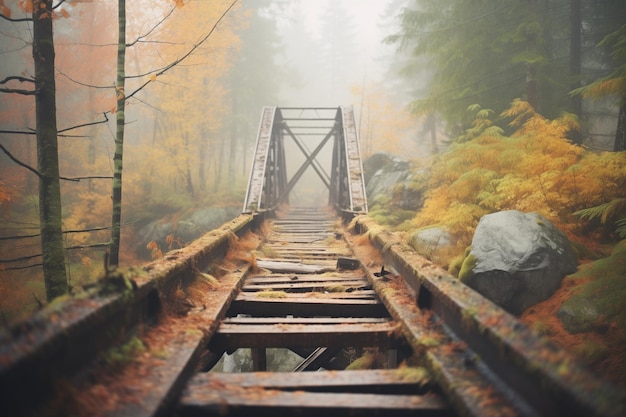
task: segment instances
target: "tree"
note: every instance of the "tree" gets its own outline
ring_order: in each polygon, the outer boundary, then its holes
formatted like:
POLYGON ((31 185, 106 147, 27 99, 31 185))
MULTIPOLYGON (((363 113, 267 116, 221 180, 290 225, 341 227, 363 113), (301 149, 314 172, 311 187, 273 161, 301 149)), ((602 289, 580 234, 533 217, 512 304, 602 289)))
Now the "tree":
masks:
POLYGON ((109 265, 116 266, 119 264, 119 254, 122 205, 122 178, 125 113, 125 104, 126 100, 125 91, 125 81, 126 77, 125 68, 126 44, 126 7, 125 0, 118 0, 118 42, 116 84, 116 128, 114 162, 114 169, 112 185, 112 198, 113 202, 112 213, 112 218, 109 265))
POLYGON ((622 151, 626 149, 626 23, 621 28, 605 37, 598 47, 608 47, 611 51, 611 55, 615 62, 615 68, 609 74, 594 81, 586 86, 573 91, 573 95, 580 95, 595 99, 599 99, 608 96, 616 97, 619 108, 617 127, 615 136, 614 151, 622 151))
MULTIPOLYGON (((21 3, 25 10, 32 14, 32 19, 18 19, 18 21, 32 21, 33 33, 32 53, 34 66, 34 82, 35 108, 37 151, 37 170, 32 170, 39 177, 39 221, 43 268, 47 300, 64 294, 68 291, 62 230, 62 212, 58 152, 56 112, 55 55, 54 45, 53 26, 54 7, 51 0, 33 0, 29 2, 21 3)), ((3 19, 13 20, 7 14, 10 10, 1 3, 3 19)), ((10 89, 3 92, 18 92, 10 89)), ((21 82, 27 80, 19 76, 21 82)))
POLYGON ((229 138, 229 149, 228 184, 235 184, 238 177, 242 178, 248 174, 249 167, 246 158, 249 151, 248 146, 253 146, 260 112, 264 105, 278 102, 279 83, 288 76, 286 69, 275 62, 275 57, 281 49, 275 21, 268 14, 281 13, 280 5, 272 7, 271 1, 243 2, 242 14, 249 15, 249 25, 240 30, 241 48, 233 54, 234 61, 226 76, 229 89, 228 93, 231 109, 226 116, 231 119, 226 121, 224 128, 230 130, 223 135, 229 138), (237 170, 239 166, 239 176, 237 170))
MULTIPOLYGON (((121 232, 122 198, 122 182, 125 111, 125 103, 161 76, 187 59, 207 41, 221 21, 236 4, 237 0, 232 1, 207 33, 201 36, 199 40, 175 59, 158 69, 148 71, 149 78, 130 93, 126 91, 125 81, 128 77, 125 71, 126 41, 126 25, 125 0, 119 0, 118 21, 119 26, 116 92, 117 101, 116 120, 116 143, 114 159, 113 198, 113 209, 111 231, 111 240, 109 260, 109 266, 117 267, 119 263, 119 256, 121 232)), ((175 7, 183 7, 183 1, 175 0, 175 7)), ((163 20, 156 24, 159 26, 163 20)))
POLYGON ((39 197, 40 225, 44 278, 48 300, 64 294, 68 291, 65 264, 62 229, 62 212, 59 171, 55 96, 56 92, 55 79, 53 25, 53 11, 52 0, 33 0, 33 54, 35 73, 37 144, 39 180, 39 197))
POLYGON ((566 100, 569 86, 563 79, 565 64, 557 55, 562 50, 555 47, 553 40, 561 37, 563 29, 568 27, 557 11, 563 1, 528 0, 523 2, 510 0, 495 3, 490 1, 465 2, 461 0, 448 0, 438 3, 415 0, 400 14, 401 28, 386 40, 412 52, 414 58, 408 62, 406 77, 417 77, 416 69, 426 69, 429 80, 426 94, 415 98, 410 107, 417 114, 440 113, 454 136, 459 134, 473 121, 467 116, 466 109, 477 102, 484 108, 503 109, 515 98, 524 97, 539 111, 558 114, 562 107, 559 103, 566 100))
MULTIPOLYGON (((404 66, 405 79, 423 77, 426 93, 414 94, 411 108, 417 114, 440 113, 453 137, 460 135, 473 122, 466 111, 473 104, 496 110, 506 108, 514 98, 525 98, 539 113, 555 119, 563 110, 576 114, 585 122, 593 117, 597 110, 581 102, 580 96, 569 96, 569 91, 580 86, 588 78, 594 79, 611 67, 611 63, 601 51, 592 47, 609 32, 616 30, 616 22, 623 23, 624 3, 616 0, 599 1, 591 0, 506 0, 501 2, 448 0, 436 3, 420 0, 412 0, 400 15, 400 29, 386 40, 412 53, 413 57, 404 66), (425 68, 427 77, 417 71, 425 68)), ((571 140, 581 141, 580 133, 570 132, 571 140)))

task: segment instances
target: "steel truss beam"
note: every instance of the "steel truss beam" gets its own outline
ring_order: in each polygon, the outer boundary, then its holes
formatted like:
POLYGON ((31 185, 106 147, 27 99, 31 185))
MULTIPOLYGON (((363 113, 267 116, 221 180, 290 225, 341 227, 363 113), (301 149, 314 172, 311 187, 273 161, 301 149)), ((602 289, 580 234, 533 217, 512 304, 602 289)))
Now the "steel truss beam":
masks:
POLYGON ((308 168, 312 167, 329 191, 328 203, 338 210, 351 213, 367 213, 367 205, 364 180, 353 110, 349 107, 327 108, 307 108, 297 107, 281 108, 268 106, 263 108, 248 187, 243 209, 245 213, 273 210, 280 204, 289 202, 289 194, 308 168), (284 142, 285 136, 291 138, 306 158, 304 162, 288 181, 284 142), (329 140, 333 138, 332 164, 329 175, 317 157, 329 140), (315 136, 322 139, 311 153, 302 136, 315 136))

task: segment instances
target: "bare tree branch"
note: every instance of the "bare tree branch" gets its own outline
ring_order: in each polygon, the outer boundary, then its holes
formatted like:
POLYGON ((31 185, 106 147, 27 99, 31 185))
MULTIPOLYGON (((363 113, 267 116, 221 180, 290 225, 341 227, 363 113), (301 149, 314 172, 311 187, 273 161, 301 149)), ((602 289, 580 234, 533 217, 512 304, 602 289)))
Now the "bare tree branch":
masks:
POLYGON ((22 239, 39 237, 40 236, 39 232, 38 234, 26 235, 18 236, 14 236, 0 237, 0 241, 18 240, 22 239))
POLYGON ((43 255, 41 253, 33 255, 25 256, 17 258, 9 259, 0 259, 0 263, 11 263, 20 262, 40 257, 43 255))
POLYGON ((27 169, 32 172, 36 175, 41 178, 41 173, 37 170, 26 164, 22 162, 11 154, 1 143, 0 145, 0 149, 13 161, 17 164, 27 169))
MULTIPOLYGON (((12 161, 21 166, 27 169, 32 172, 40 178, 42 177, 41 173, 37 170, 29 165, 21 161, 14 156, 0 143, 0 148, 12 161)), ((107 179, 112 179, 111 175, 106 177, 104 176, 82 177, 77 177, 73 178, 60 176, 59 179, 69 181, 78 182, 82 179, 89 179, 91 178, 98 179, 102 178, 107 179)))
POLYGON ((90 122, 78 125, 63 129, 57 131, 57 133, 61 133, 72 130, 84 127, 101 124, 108 123, 109 121, 106 112, 102 112, 103 116, 104 116, 105 120, 98 121, 94 122, 90 122))
POLYGON ((35 83, 35 80, 31 78, 29 78, 18 76, 9 76, 4 79, 0 81, 0 84, 5 84, 9 82, 9 81, 13 81, 26 82, 35 83))
POLYGON ((82 177, 60 177, 60 179, 69 181, 78 182, 82 180, 89 179, 113 179, 113 176, 84 176, 82 177))
MULTIPOLYGON (((96 231, 108 230, 112 227, 108 226, 102 226, 100 227, 95 227, 86 229, 68 230, 64 230, 62 233, 67 234, 88 233, 96 231)), ((38 232, 37 234, 26 235, 16 236, 12 236, 0 237, 0 241, 21 240, 19 239, 34 238, 41 236, 38 232)))
POLYGON ((11 18, 7 16, 2 13, 0 13, 0 18, 4 19, 11 22, 31 22, 34 20, 31 18, 22 18, 14 19, 16 18, 11 18))
POLYGON ((57 67, 55 67, 56 72, 57 72, 61 75, 66 78, 70 81, 79 85, 86 87, 100 89, 114 89, 115 87, 114 85, 108 86, 101 86, 88 84, 74 79, 69 76, 63 72, 57 67))
MULTIPOLYGON (((197 50, 213 33, 217 27, 224 18, 230 11, 239 0, 234 0, 230 5, 219 18, 206 35, 202 37, 200 41, 192 46, 183 56, 166 66, 158 72, 154 74, 155 78, 163 74, 180 63, 182 62, 197 50)), ((151 79, 145 82, 131 93, 124 98, 124 100, 128 100, 144 88, 154 80, 151 79)))
POLYGON ((70 230, 66 230, 62 233, 68 234, 73 233, 71 234, 80 233, 85 233, 89 232, 106 230, 110 230, 111 226, 100 226, 102 227, 97 227, 85 229, 70 230))
POLYGON ((0 93, 18 94, 23 95, 35 95, 39 93, 39 91, 37 90, 26 90, 16 89, 0 88, 0 93))
POLYGON ((66 0, 60 0, 58 4, 52 6, 52 10, 54 10, 62 5, 66 0))
POLYGON ((5 134, 10 134, 29 135, 34 135, 37 133, 34 131, 23 131, 5 130, 0 130, 0 133, 5 134))
POLYGON ((160 21, 146 33, 143 35, 138 36, 136 40, 130 43, 126 43, 126 47, 130 47, 141 41, 142 41, 142 39, 147 37, 159 27, 174 11, 176 8, 176 6, 174 6, 167 15, 165 15, 161 21, 160 21))
POLYGON ((3 268, 2 270, 4 271, 19 270, 26 269, 30 268, 43 266, 42 262, 37 264, 33 264, 19 267, 3 268))
POLYGON ((73 250, 84 249, 109 247, 111 242, 103 242, 105 243, 100 243, 85 245, 80 245, 68 247, 65 248, 65 250, 73 250))

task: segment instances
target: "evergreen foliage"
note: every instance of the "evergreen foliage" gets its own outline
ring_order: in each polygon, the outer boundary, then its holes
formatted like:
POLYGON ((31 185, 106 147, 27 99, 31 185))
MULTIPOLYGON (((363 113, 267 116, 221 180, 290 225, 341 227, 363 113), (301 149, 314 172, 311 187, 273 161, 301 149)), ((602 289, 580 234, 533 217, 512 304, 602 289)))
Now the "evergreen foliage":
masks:
MULTIPOLYGON (((457 136, 471 125, 473 117, 465 110, 475 103, 482 103, 486 108, 503 109, 515 98, 522 97, 538 111, 550 118, 557 118, 563 110, 581 115, 581 100, 570 99, 569 90, 603 74, 611 75, 612 69, 621 68, 615 52, 611 57, 608 52, 616 35, 611 35, 596 48, 597 43, 623 24, 624 3, 616 0, 602 1, 582 0, 578 12, 570 0, 524 1, 506 0, 497 2, 478 0, 470 2, 459 0, 446 0, 435 2, 423 0, 411 0, 398 16, 400 29, 385 40, 411 56, 401 64, 404 69, 401 75, 410 85, 417 79, 431 79, 425 91, 414 93, 410 108, 417 115, 441 114, 451 135, 457 136)), ((593 88, 613 88, 616 86, 603 83, 593 88)))

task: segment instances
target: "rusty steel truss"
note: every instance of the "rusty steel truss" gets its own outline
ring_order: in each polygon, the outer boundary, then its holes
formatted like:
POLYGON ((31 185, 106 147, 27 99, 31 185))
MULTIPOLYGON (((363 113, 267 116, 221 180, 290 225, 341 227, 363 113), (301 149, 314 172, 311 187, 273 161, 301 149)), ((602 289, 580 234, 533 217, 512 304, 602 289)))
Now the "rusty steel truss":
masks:
POLYGON ((289 194, 309 167, 313 169, 328 190, 328 204, 339 211, 358 214, 367 212, 367 203, 358 138, 353 108, 341 106, 336 108, 320 107, 311 108, 267 106, 263 108, 246 196, 243 208, 244 213, 262 212, 275 209, 280 203, 289 203, 289 194), (288 179, 287 158, 284 142, 291 139, 306 158, 301 166, 288 179), (319 159, 320 152, 332 142, 332 159, 329 175, 328 168, 319 159), (311 152, 311 142, 315 147, 311 152))

